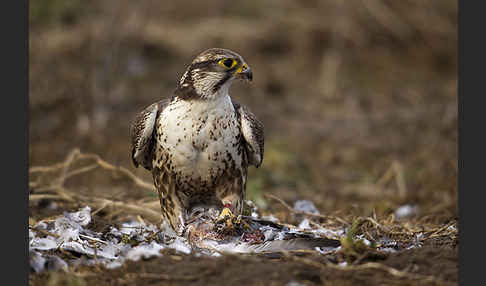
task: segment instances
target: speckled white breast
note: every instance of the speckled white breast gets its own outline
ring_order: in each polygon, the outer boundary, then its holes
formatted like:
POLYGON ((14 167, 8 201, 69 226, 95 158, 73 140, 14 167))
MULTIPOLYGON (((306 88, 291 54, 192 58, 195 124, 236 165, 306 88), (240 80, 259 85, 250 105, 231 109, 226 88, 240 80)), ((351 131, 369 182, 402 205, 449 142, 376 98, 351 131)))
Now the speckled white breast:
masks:
POLYGON ((174 171, 180 175, 203 181, 211 181, 211 176, 218 177, 227 166, 230 154, 237 168, 241 167, 242 161, 241 154, 238 154, 239 135, 240 131, 239 126, 233 105, 229 96, 225 95, 211 100, 192 100, 188 101, 177 99, 170 104, 160 115, 157 126, 162 135, 157 140, 163 150, 172 154, 171 163, 174 167, 174 171))

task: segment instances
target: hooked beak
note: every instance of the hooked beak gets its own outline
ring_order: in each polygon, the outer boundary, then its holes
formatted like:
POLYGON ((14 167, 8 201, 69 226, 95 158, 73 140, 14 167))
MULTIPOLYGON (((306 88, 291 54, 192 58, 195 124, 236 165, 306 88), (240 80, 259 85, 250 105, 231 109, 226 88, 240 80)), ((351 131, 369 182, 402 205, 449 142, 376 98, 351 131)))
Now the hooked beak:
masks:
POLYGON ((253 78, 253 75, 250 67, 245 63, 243 63, 241 67, 239 67, 236 71, 236 76, 237 78, 251 82, 253 78))

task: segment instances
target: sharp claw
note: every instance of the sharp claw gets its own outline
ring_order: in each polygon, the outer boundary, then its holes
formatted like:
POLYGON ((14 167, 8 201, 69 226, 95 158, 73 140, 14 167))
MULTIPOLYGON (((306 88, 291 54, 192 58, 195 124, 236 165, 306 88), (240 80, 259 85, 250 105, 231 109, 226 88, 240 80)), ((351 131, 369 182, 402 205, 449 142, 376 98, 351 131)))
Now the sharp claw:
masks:
POLYGON ((228 207, 224 207, 216 221, 217 226, 216 227, 219 233, 225 234, 229 234, 234 235, 234 234, 243 232, 247 230, 251 229, 250 225, 247 223, 242 215, 237 215, 239 216, 234 215, 232 211, 228 207))
POLYGON ((236 224, 241 225, 246 229, 251 229, 250 225, 244 220, 242 215, 238 215, 238 217, 236 219, 236 224))

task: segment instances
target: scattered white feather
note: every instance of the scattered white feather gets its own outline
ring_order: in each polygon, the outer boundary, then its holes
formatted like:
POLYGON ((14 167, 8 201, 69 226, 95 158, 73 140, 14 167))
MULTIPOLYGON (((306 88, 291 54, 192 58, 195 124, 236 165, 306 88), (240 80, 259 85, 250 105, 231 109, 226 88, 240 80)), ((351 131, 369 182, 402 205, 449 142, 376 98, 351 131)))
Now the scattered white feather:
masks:
POLYGON ((190 254, 191 252, 191 248, 185 239, 184 239, 180 237, 176 237, 176 238, 172 243, 167 245, 168 248, 176 249, 175 250, 186 254, 190 254))
MULTIPOLYGON (((112 226, 108 232, 100 233, 85 228, 91 221, 91 210, 88 206, 76 212, 68 213, 52 222, 40 222, 34 226, 34 229, 44 230, 53 234, 41 238, 35 230, 29 229, 29 240, 30 262, 32 270, 38 272, 45 270, 67 269, 67 262, 58 257, 52 258, 48 251, 58 248, 84 255, 89 259, 79 259, 68 262, 73 265, 91 265, 95 263, 100 263, 111 269, 120 267, 126 259, 133 260, 145 259, 163 255, 160 251, 165 248, 170 248, 182 253, 189 254, 193 252, 191 246, 185 238, 179 237, 165 222, 159 226, 151 224, 145 224, 135 220, 122 223, 119 229, 112 226), (133 248, 130 243, 134 241, 140 242, 133 248), (154 234, 158 233, 157 237, 154 241, 154 234)), ((328 237, 338 239, 345 235, 345 231, 328 229, 317 225, 311 226, 309 219, 304 218, 296 228, 276 228, 270 225, 263 225, 259 229, 264 236, 264 243, 253 245, 242 241, 237 237, 231 240, 222 241, 206 240, 201 244, 203 250, 193 253, 197 256, 204 255, 219 257, 223 252, 234 253, 248 253, 264 251, 268 243, 281 240, 288 239, 289 234, 304 234, 316 237, 328 237)), ((382 246, 377 249, 383 252, 395 252, 398 246, 397 242, 386 238, 377 242, 382 246)), ((296 210, 315 213, 312 207, 314 205, 306 201, 297 201, 296 210)), ((314 249, 324 255, 337 251, 341 247, 324 247, 314 249)), ((412 245, 407 245, 408 248, 420 247, 423 234, 419 233, 412 245)), ((278 223, 278 219, 272 215, 262 217, 263 220, 278 223)), ((357 239, 362 239, 368 246, 372 243, 361 235, 357 239)), ((255 207, 253 217, 259 218, 255 207)))
POLYGON ((296 281, 291 281, 286 284, 284 285, 287 286, 305 286, 307 285, 296 281))
POLYGON ((82 226, 84 226, 88 225, 91 221, 91 209, 88 205, 86 207, 76 212, 70 213, 65 213, 64 216, 70 220, 82 226))
POLYGON ((29 255, 29 259, 30 267, 37 273, 38 273, 44 270, 45 266, 46 260, 39 252, 34 251, 30 251, 29 255))
POLYGON ((50 237, 42 238, 37 238, 37 237, 33 239, 29 247, 30 250, 45 250, 43 251, 51 250, 57 248, 58 244, 56 242, 54 238, 50 237))
POLYGON ((294 204, 294 210, 298 212, 304 212, 316 214, 319 214, 319 212, 312 201, 306 200, 297 200, 294 204))
POLYGON ((394 212, 395 218, 400 219, 406 218, 414 215, 418 213, 418 206, 414 205, 410 205, 409 204, 401 206, 394 212))
POLYGON ((164 249, 164 246, 161 245, 153 241, 149 244, 145 244, 139 245, 135 247, 128 251, 126 255, 126 259, 137 261, 141 258, 147 259, 153 257, 157 256, 161 256, 160 250, 164 249))
POLYGON ((133 221, 122 223, 120 230, 119 229, 120 233, 127 235, 133 235, 140 231, 144 229, 145 225, 137 221, 133 220, 133 221))
POLYGON ((50 255, 47 259, 46 263, 45 267, 46 265, 47 270, 51 271, 55 271, 59 270, 68 271, 68 265, 64 260, 59 257, 54 255, 50 255))
POLYGON ((452 225, 448 227, 447 230, 450 231, 456 231, 457 230, 456 226, 452 225))
POLYGON ((46 230, 47 228, 47 224, 45 222, 41 221, 42 222, 38 222, 34 227, 36 229, 42 230, 46 230))
POLYGON ((379 249, 381 250, 380 251, 388 253, 393 253, 397 252, 396 249, 395 249, 391 247, 383 247, 379 249))
POLYGON ((315 250, 321 254, 325 255, 328 254, 333 253, 339 250, 340 249, 340 245, 339 247, 315 247, 315 250))
POLYGON ((310 222, 306 217, 305 220, 304 218, 298 226, 299 231, 300 230, 311 229, 310 222))
POLYGON ((29 230, 29 245, 30 245, 35 237, 35 233, 30 229, 29 230))
POLYGON ((109 269, 114 269, 119 267, 123 265, 124 261, 123 259, 118 259, 120 260, 115 260, 111 262, 105 264, 105 267, 109 269))
POLYGON ((274 217, 276 216, 270 215, 265 215, 267 216, 262 216, 262 219, 265 220, 270 221, 275 223, 279 222, 278 218, 274 217))

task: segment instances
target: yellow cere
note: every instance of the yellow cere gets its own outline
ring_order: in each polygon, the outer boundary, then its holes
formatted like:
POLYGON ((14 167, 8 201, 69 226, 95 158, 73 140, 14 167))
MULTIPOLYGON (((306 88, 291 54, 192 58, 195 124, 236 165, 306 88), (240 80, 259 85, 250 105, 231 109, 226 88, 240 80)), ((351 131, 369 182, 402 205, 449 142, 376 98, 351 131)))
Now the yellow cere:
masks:
POLYGON ((236 71, 237 73, 241 73, 243 71, 247 69, 247 65, 246 64, 242 64, 236 71))

